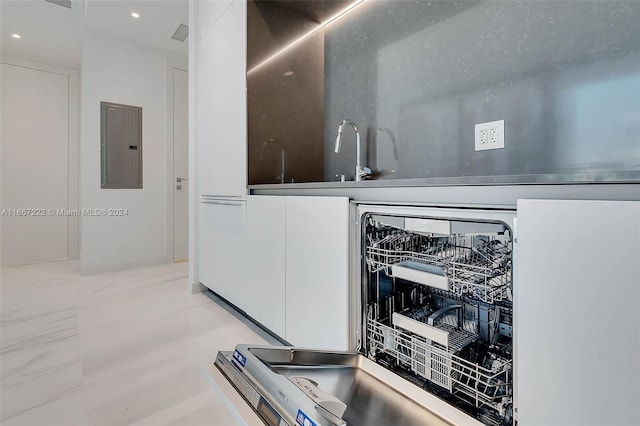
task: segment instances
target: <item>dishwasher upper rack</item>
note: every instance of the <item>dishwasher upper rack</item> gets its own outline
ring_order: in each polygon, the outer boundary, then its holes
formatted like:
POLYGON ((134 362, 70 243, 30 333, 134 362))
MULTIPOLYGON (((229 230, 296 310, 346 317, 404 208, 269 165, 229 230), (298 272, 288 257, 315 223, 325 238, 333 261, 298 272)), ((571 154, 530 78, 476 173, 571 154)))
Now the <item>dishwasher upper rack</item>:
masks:
POLYGON ((512 300, 511 287, 511 242, 494 238, 484 237, 464 237, 454 236, 446 238, 432 238, 397 230, 386 233, 375 233, 380 239, 368 238, 365 259, 369 272, 374 273, 384 270, 387 275, 392 276, 392 266, 401 262, 412 261, 440 267, 450 282, 450 291, 461 296, 466 295, 490 304, 506 300, 512 300))

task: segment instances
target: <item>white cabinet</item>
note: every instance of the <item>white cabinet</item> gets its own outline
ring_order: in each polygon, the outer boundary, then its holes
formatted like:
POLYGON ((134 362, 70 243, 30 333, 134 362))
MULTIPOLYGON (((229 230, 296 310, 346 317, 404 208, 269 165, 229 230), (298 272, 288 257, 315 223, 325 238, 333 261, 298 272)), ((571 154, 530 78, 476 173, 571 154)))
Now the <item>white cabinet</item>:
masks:
POLYGON ((208 201, 200 204, 199 219, 199 248, 198 253, 199 279, 202 284, 237 306, 242 308, 249 296, 242 287, 246 279, 246 257, 245 253, 246 245, 246 207, 244 202, 208 201))
POLYGON ((349 285, 348 281, 349 211, 349 198, 343 197, 249 196, 247 203, 247 232, 249 273, 246 289, 252 296, 242 308, 249 315, 292 344, 298 346, 332 349, 348 349, 348 329, 349 285))
POLYGON ((198 33, 193 35, 201 39, 203 35, 207 32, 220 17, 229 7, 233 2, 233 0, 216 0, 214 1, 208 0, 206 1, 198 1, 197 25, 198 29, 198 33))
POLYGON ((345 197, 292 197, 286 198, 286 340, 297 346, 343 350, 348 349, 349 308, 348 265, 349 229, 349 199, 345 197))
POLYGON ((533 425, 640 424, 640 382, 638 362, 640 358, 640 202, 531 200, 518 200, 518 212, 514 298, 516 361, 516 393, 519 423, 533 425))
POLYGON ((197 61, 198 67, 197 77, 198 105, 197 119, 198 123, 198 156, 199 194, 217 197, 245 199, 247 179, 246 66, 246 0, 235 0, 224 8, 220 5, 207 5, 205 1, 199 3, 200 27, 211 22, 210 28, 204 32, 198 43, 197 61))
POLYGON ((246 292, 251 294, 243 308, 246 313, 278 335, 285 338, 285 220, 285 213, 286 197, 276 196, 249 196, 247 200, 247 243, 248 256, 246 292))

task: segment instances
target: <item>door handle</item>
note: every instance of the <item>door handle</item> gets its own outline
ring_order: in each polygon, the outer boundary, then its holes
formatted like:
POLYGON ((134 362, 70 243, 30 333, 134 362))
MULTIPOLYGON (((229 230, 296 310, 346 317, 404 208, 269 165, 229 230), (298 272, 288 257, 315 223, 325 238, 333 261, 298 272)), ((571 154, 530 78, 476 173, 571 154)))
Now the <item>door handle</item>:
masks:
POLYGON ((188 180, 189 179, 185 178, 177 177, 176 180, 177 183, 181 183, 180 182, 188 180))
POLYGON ((242 206, 242 202, 230 201, 201 201, 202 204, 223 205, 224 206, 242 206))

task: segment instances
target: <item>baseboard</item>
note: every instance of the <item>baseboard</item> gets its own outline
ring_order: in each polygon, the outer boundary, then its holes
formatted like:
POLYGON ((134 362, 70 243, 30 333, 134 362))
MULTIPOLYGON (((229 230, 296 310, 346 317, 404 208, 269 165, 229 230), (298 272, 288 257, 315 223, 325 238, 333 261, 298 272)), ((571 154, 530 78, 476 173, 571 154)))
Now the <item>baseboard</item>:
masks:
POLYGON ((191 284, 191 292, 192 294, 201 293, 208 290, 208 288, 202 284, 198 282, 195 282, 191 284))
POLYGON ((123 270, 130 269, 167 264, 166 258, 162 257, 163 258, 152 259, 141 261, 119 263, 117 264, 95 265, 90 266, 82 265, 82 260, 80 260, 81 266, 80 271, 81 275, 88 275, 101 273, 112 272, 123 270))

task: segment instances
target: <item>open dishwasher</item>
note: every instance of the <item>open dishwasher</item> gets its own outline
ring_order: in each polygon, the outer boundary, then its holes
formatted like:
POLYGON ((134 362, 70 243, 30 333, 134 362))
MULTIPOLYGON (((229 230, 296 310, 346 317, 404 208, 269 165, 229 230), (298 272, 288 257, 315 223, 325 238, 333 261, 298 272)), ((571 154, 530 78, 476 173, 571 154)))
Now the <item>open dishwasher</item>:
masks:
POLYGON ((389 425, 486 424, 500 426, 514 423, 515 402, 513 380, 513 281, 512 274, 514 210, 504 209, 482 210, 360 204, 354 207, 353 260, 351 303, 352 353, 288 347, 254 347, 239 345, 234 352, 220 352, 215 363, 268 425, 389 425))
POLYGON ((505 210, 487 210, 374 206, 360 205, 357 210, 361 232, 358 245, 361 258, 359 306, 355 308, 360 314, 356 336, 359 351, 370 359, 455 406, 485 424, 498 425, 512 424, 514 411, 513 278, 513 226, 516 212, 505 210))

